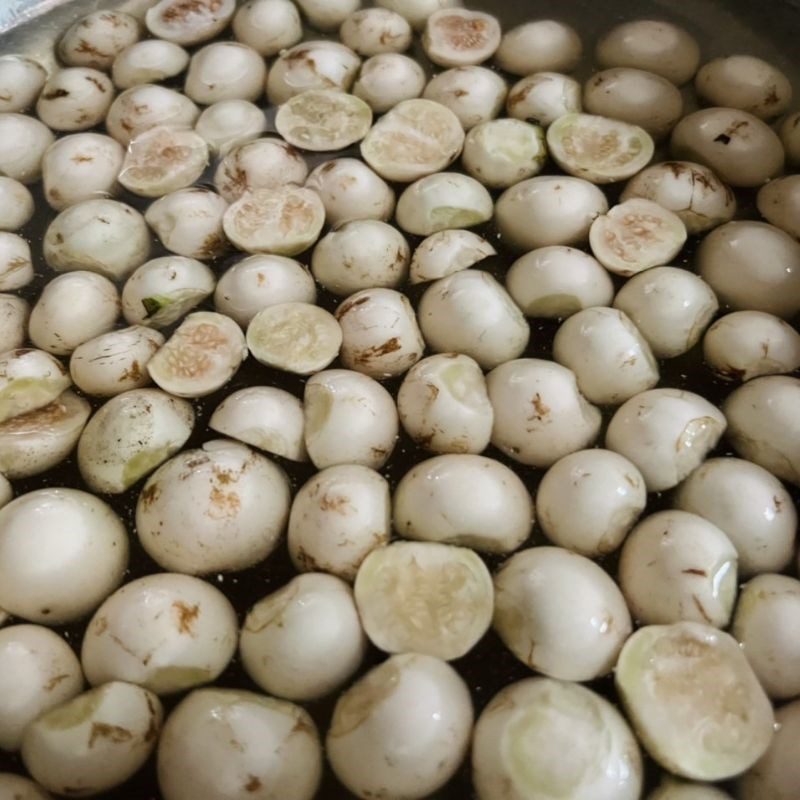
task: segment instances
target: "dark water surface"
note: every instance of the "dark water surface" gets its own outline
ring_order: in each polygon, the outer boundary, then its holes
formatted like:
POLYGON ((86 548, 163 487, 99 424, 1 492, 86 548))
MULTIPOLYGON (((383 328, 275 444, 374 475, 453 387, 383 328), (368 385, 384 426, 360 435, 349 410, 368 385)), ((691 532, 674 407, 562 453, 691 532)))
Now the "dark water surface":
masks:
MULTIPOLYGON (((786 70, 800 95, 800 62, 795 45, 800 35, 800 6, 777 0, 756 3, 749 0, 616 0, 604 3, 585 0, 502 2, 482 0, 468 5, 497 14, 506 28, 525 20, 548 17, 561 19, 574 25, 582 36, 589 56, 598 37, 618 21, 647 17, 673 20, 689 29, 700 41, 704 59, 731 53, 750 53, 764 57, 786 70)), ((533 674, 507 651, 491 631, 467 656, 453 663, 470 687, 478 714, 500 687, 533 674)), ((241 573, 209 577, 233 602, 241 620, 254 602, 286 583, 295 573, 284 543, 264 563, 241 573)), ((229 385, 213 395, 194 402, 198 421, 187 447, 196 447, 218 435, 206 427, 210 414, 220 401, 236 389, 253 384, 280 386, 302 397, 303 379, 263 367, 250 357, 229 385)), ((733 387, 713 376, 703 364, 699 347, 686 355, 661 363, 661 386, 689 389, 719 404, 733 387)), ((33 301, 54 273, 45 264, 41 255, 42 235, 54 215, 43 200, 39 187, 34 187, 39 212, 23 233, 32 243, 38 279, 20 293, 33 301)), ((139 546, 134 533, 134 510, 141 483, 124 494, 105 498, 124 519, 132 536, 131 562, 127 580, 160 571, 139 546)), ((57 468, 35 478, 14 482, 16 495, 45 486, 85 488, 72 458, 57 468)), ((158 796, 153 760, 127 784, 103 796, 111 800, 156 800, 158 796)), ((393 486, 413 464, 429 456, 403 434, 384 473, 393 486)), ((532 335, 526 356, 551 357, 552 339, 558 325, 551 321, 531 320, 532 335)), ((479 265, 500 279, 514 259, 490 223, 477 231, 493 242, 500 254, 479 265)), ((437 800, 470 800, 473 796, 467 763, 450 783, 431 797, 437 800)), ((257 690, 235 659, 216 684, 220 686, 257 690)), ((513 467, 534 493, 543 471, 518 465, 491 448, 485 453, 513 467)), ((327 769, 318 800, 346 800, 352 798, 327 769)), ((306 705, 324 735, 336 697, 306 705)), ((282 461, 295 491, 315 472, 313 466, 282 461)), ((58 630, 79 650, 86 621, 58 630)), ((752 192, 738 192, 741 218, 756 217, 752 192)), ((0 770, 22 770, 18 758, 0 752, 0 770)), ((589 684, 615 702, 610 678, 589 684)), ((653 495, 647 513, 669 506, 669 496, 653 495)), ((109 6, 115 3, 81 2, 74 4, 76 16, 100 5, 109 6)), ((339 300, 321 290, 320 304, 332 311, 339 300)), ((362 673, 384 657, 372 648, 363 666, 362 673)), ((690 241, 678 263, 689 266, 696 242, 690 241)), ((128 193, 119 198, 143 210, 148 203, 128 193)), ((576 76, 584 80, 593 71, 590 57, 580 67, 576 76)), ((212 264, 218 275, 239 256, 232 256, 212 264)), ((0 53, 13 52, 16 42, 0 38, 0 53)), ((658 768, 648 763, 648 785, 658 780, 658 768)), ((339 154, 310 155, 311 166, 339 154)), ((614 575, 617 560, 612 556, 603 565, 614 575)), ((733 453, 723 439, 715 455, 733 453)), ((154 239, 153 258, 166 252, 154 239)), ((395 393, 400 380, 392 380, 386 386, 395 393)), ((169 710, 181 697, 165 698, 169 710)), ((417 43, 413 54, 427 64, 417 43)), ((414 303, 419 300, 421 289, 409 293, 414 303)), ((530 544, 543 542, 537 530, 530 544)), ((609 187, 611 201, 620 187, 609 187)), ((298 257, 305 263, 309 262, 310 252, 298 257)), ((488 559, 491 569, 499 562, 488 559)), ((101 403, 90 398, 95 409, 101 403)), ((324 38, 312 32, 310 38, 324 38)))

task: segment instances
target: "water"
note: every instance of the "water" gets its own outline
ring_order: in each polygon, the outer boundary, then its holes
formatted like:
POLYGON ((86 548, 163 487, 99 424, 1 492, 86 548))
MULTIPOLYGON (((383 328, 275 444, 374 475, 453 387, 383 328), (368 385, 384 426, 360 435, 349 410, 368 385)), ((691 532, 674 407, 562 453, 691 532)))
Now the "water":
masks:
MULTIPOLYGON (((668 0, 616 0, 613 6, 588 0, 566 0, 556 7, 538 0, 502 4, 485 0, 468 5, 497 14, 506 28, 528 19, 556 16, 577 27, 590 57, 593 43, 607 28, 622 20, 649 17, 669 19, 688 28, 700 40, 704 59, 733 52, 746 52, 765 57, 785 69, 800 92, 800 63, 794 58, 796 33, 800 28, 800 6, 775 1, 766 7, 743 0, 701 0, 679 3, 668 0)), ((501 687, 532 674, 489 632, 467 656, 453 663, 471 688, 477 714, 501 687)), ((209 577, 233 602, 241 620, 253 603, 284 584, 295 574, 284 543, 264 563, 240 573, 209 577)), ((255 384, 278 386, 302 397, 304 379, 269 369, 249 358, 229 385, 211 396, 194 401, 198 422, 186 447, 196 447, 218 435, 207 427, 210 414, 222 399, 236 389, 255 384)), ((695 391, 719 405, 733 388, 733 384, 718 379, 704 366, 699 346, 682 357, 661 362, 661 385, 695 391)), ((3 38, 3 52, 44 52, 42 43, 80 14, 99 6, 112 6, 120 3, 76 0, 74 16, 63 6, 10 38, 3 38)), ((45 203, 39 186, 33 188, 39 212, 22 233, 31 242, 38 279, 20 293, 33 302, 46 282, 54 276, 41 257, 41 241, 47 226, 55 215, 45 203)), ((140 484, 121 495, 105 498, 122 517, 132 535, 131 561, 127 580, 160 571, 139 546, 134 533, 135 506, 140 484)), ((72 458, 42 476, 15 482, 17 495, 46 485, 85 488, 72 458)), ((110 800, 157 800, 154 759, 126 785, 103 795, 110 800)), ((384 472, 393 487, 413 464, 429 456, 403 434, 384 472)), ((478 265, 501 280, 514 258, 491 223, 476 230, 495 246, 499 254, 478 265)), ((532 336, 525 356, 550 358, 557 323, 546 320, 531 320, 532 336)), ((448 785, 432 796, 431 800, 468 800, 474 797, 466 763, 448 785)), ((485 453, 514 468, 534 494, 543 471, 518 465, 492 447, 485 453)), ((257 690, 235 658, 216 685, 257 690)), ((318 796, 319 800, 344 800, 354 797, 338 783, 328 767, 318 796)), ((335 696, 306 705, 323 734, 328 727, 335 696)), ((311 465, 282 461, 295 491, 316 471, 311 465)), ((738 192, 739 218, 756 218, 753 192, 738 192)), ((86 621, 58 629, 78 650, 86 621)), ((670 506, 668 493, 650 496, 647 514, 670 506)), ((612 680, 606 678, 589 685, 616 703, 612 680)), ((357 155, 357 147, 339 154, 308 154, 309 168, 338 155, 357 155)), ((0 770, 22 770, 17 757, 0 752, 0 770)), ((690 267, 696 242, 689 242, 677 264, 690 267)), ((321 290, 319 303, 332 312, 340 300, 321 290)), ((238 256, 228 256, 210 264, 219 275, 238 256)), ((374 648, 368 654, 360 674, 384 657, 374 648)), ((147 201, 125 193, 119 198, 144 211, 147 201)), ((591 59, 587 57, 575 74, 582 80, 592 73, 591 59)), ((652 786, 658 781, 658 768, 647 762, 647 783, 652 786)), ((611 574, 615 574, 617 557, 613 554, 601 563, 611 574)), ((712 455, 729 455, 733 452, 724 439, 712 455)), ((413 287, 408 293, 415 306, 425 287, 413 287)), ((412 53, 432 71, 416 42, 412 53)), ((528 545, 545 542, 536 529, 528 545)), ((153 258, 166 252, 154 239, 153 258)), ((400 380, 386 381, 387 388, 395 394, 400 380)), ((270 131, 274 131, 274 110, 267 109, 270 131)), ((611 186, 608 191, 612 203, 620 188, 611 186)), ((167 710, 179 700, 180 696, 166 699, 167 710)), ((501 559, 486 558, 493 570, 501 559)), ((607 408, 604 417, 607 423, 613 410, 607 408)), ((310 252, 298 257, 308 264, 310 252)), ((412 248, 420 240, 409 237, 412 248)), ((325 38, 311 31, 310 38, 325 38)), ((90 398, 95 409, 101 402, 90 398)))

